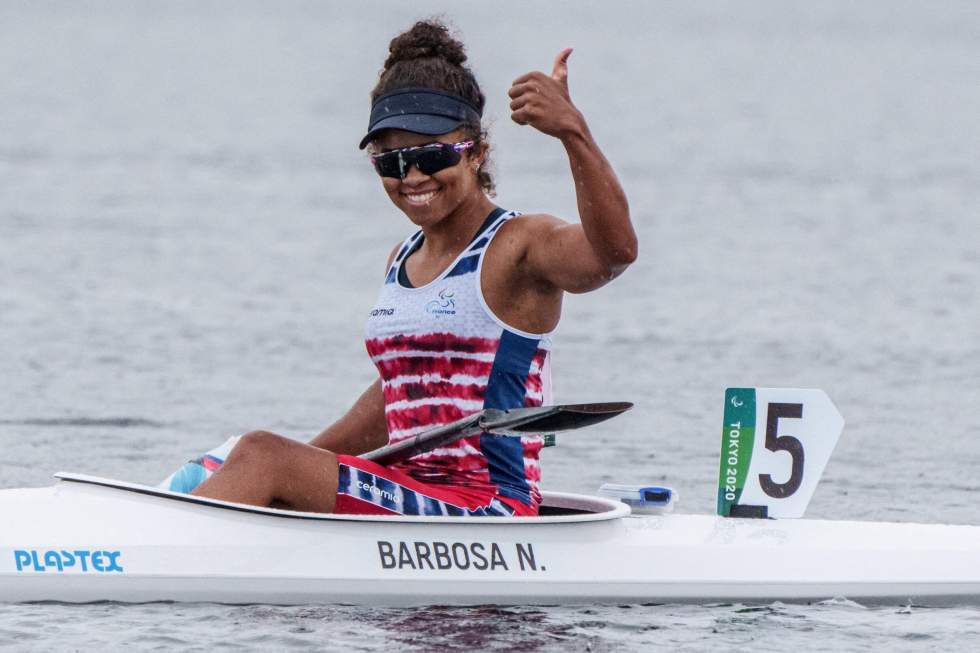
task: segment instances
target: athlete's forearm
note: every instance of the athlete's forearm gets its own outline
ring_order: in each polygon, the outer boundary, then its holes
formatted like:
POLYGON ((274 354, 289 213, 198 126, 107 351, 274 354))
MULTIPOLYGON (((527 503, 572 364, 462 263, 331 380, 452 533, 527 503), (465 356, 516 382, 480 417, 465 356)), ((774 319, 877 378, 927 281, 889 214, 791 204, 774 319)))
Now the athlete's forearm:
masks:
POLYGON ((613 169, 594 140, 583 118, 576 127, 563 132, 560 137, 568 155, 576 190, 576 195, 581 224, 589 242, 598 257, 617 274, 636 259, 638 246, 635 232, 631 223, 627 197, 613 169))
POLYGON ((386 445, 388 441, 387 425, 385 421, 384 404, 379 378, 366 389, 347 413, 310 441, 311 445, 340 454, 359 455, 386 445))

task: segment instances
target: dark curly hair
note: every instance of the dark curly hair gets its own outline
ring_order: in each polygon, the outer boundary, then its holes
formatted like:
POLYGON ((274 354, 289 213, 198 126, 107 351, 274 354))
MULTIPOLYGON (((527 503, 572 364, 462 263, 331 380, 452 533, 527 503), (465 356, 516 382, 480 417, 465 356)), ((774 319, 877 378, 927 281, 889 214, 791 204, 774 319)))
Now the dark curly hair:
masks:
MULTIPOLYGON (((464 65, 467 60, 464 44, 452 35, 446 24, 436 18, 416 22, 411 28, 395 37, 389 44, 389 53, 376 85, 370 94, 372 103, 380 96, 402 88, 419 87, 434 89, 458 96, 466 100, 482 112, 485 104, 485 97, 469 67, 464 65)), ((485 193, 491 196, 495 195, 495 185, 489 167, 488 153, 477 171, 478 181, 485 193)), ((475 140, 476 146, 489 145, 487 131, 479 124, 464 124, 467 139, 475 140)))

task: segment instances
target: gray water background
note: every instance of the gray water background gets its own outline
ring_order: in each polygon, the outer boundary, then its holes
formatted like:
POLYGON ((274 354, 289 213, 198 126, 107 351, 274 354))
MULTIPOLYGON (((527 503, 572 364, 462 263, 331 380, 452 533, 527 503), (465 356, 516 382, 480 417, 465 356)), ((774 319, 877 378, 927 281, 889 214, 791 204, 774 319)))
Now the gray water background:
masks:
MULTIPOLYGON (((980 15, 976 2, 517 3, 0 2, 0 487, 43 486, 58 469, 150 482, 230 435, 260 427, 307 439, 345 410, 375 374, 361 344, 364 320, 377 292, 387 253, 412 227, 387 199, 357 144, 367 121, 368 95, 391 37, 421 15, 446 14, 460 29, 487 97, 501 206, 577 219, 571 176, 559 142, 509 121, 507 90, 512 79, 534 68, 549 71, 555 53, 571 45, 570 91, 626 187, 641 245, 641 258, 624 276, 595 294, 568 297, 555 345, 555 393, 561 401, 633 400, 638 407, 609 425, 566 437, 544 454, 545 488, 591 492, 602 482, 665 482, 678 489, 688 512, 713 512, 723 391, 726 386, 796 386, 825 388, 848 422, 807 515, 820 518, 978 523, 980 441, 980 15)), ((93 605, 0 605, 0 648, 23 650, 315 649, 678 650, 967 650, 980 648, 980 608, 865 607, 832 596, 821 605, 554 607, 385 610, 337 606, 93 605)))

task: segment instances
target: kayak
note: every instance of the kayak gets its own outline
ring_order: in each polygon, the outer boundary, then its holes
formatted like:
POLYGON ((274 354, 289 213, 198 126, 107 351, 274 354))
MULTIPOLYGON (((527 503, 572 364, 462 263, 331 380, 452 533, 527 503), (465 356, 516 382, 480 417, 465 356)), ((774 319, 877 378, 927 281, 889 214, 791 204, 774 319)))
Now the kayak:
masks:
MULTIPOLYGON (((609 485, 600 488, 600 496, 545 491, 538 517, 386 516, 307 513, 224 502, 187 494, 223 463, 235 439, 186 464, 157 487, 63 472, 52 487, 0 490, 0 602, 204 601, 225 603, 423 605, 812 601, 843 597, 864 602, 931 605, 980 603, 980 526, 813 520, 801 519, 844 425, 843 418, 822 390, 730 387, 725 396, 716 515, 674 514, 675 495, 666 487, 609 485)), ((607 420, 631 406, 621 402, 484 411, 369 455, 384 462, 397 460, 468 433, 488 432, 500 435, 568 431, 607 420)))
POLYGON ((735 518, 711 515, 633 514, 627 504, 606 497, 546 492, 540 517, 392 517, 302 513, 209 500, 148 486, 62 472, 53 487, 0 490, 0 601, 125 602, 174 601, 292 604, 331 603, 376 605, 467 604, 544 604, 819 600, 842 596, 865 602, 939 605, 980 601, 980 527, 925 524, 735 518))

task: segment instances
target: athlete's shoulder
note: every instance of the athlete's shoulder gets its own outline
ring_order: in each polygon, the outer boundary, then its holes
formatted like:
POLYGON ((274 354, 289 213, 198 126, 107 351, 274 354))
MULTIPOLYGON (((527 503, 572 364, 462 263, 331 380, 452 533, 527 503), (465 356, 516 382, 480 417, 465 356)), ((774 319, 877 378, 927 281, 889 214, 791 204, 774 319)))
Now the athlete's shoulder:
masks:
POLYGON ((508 238, 520 243, 526 243, 537 242, 548 237, 554 230, 569 225, 565 221, 553 215, 542 213, 516 213, 501 225, 499 231, 508 238))
POLYGON ((526 277, 530 272, 532 277, 538 277, 525 264, 536 249, 554 242, 558 230, 568 226, 568 223, 553 215, 542 213, 517 214, 503 222, 491 247, 493 251, 491 257, 496 265, 507 271, 508 283, 514 283, 515 277, 526 277))

